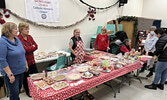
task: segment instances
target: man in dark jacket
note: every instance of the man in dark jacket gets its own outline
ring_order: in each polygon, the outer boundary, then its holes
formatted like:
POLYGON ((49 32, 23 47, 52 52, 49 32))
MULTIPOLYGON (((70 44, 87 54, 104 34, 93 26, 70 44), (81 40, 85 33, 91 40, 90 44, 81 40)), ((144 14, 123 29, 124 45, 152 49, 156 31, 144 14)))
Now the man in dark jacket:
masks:
POLYGON ((167 46, 166 48, 167 40, 167 34, 164 33, 163 29, 159 28, 160 29, 155 30, 155 32, 158 38, 159 38, 155 46, 156 48, 156 52, 155 50, 154 55, 158 56, 158 60, 156 65, 155 74, 154 80, 152 84, 150 85, 145 85, 145 88, 151 89, 155 89, 156 91, 157 87, 162 90, 164 90, 164 84, 167 78, 167 46), (160 84, 159 82, 160 80, 160 84))

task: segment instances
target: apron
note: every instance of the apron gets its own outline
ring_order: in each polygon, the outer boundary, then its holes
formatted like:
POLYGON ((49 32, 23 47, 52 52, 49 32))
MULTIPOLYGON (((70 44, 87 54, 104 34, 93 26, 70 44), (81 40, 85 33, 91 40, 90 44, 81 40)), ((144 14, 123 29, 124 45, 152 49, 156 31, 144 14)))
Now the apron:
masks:
POLYGON ((83 47, 83 42, 81 41, 77 41, 77 46, 74 50, 76 56, 73 60, 73 64, 81 64, 83 61, 85 53, 84 54, 83 47))

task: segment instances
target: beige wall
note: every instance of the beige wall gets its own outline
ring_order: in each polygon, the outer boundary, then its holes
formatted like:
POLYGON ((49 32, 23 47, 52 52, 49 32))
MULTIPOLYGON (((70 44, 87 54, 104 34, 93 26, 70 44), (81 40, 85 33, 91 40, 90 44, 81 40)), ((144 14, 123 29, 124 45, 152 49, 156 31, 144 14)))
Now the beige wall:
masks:
POLYGON ((166 13, 167 7, 167 0, 143 0, 143 5, 142 16, 144 17, 151 18, 162 19, 161 27, 162 26, 163 27, 167 27, 167 11, 166 13))
MULTIPOLYGON (((114 19, 115 19, 119 16, 124 15, 141 16, 141 15, 143 0, 128 0, 128 5, 127 3, 124 7, 118 8, 118 6, 102 11, 97 11, 97 13, 95 16, 96 20, 94 21, 88 21, 88 19, 87 19, 81 23, 76 26, 66 29, 58 30, 54 29, 56 30, 47 29, 31 25, 30 26, 30 34, 32 35, 39 46, 38 52, 39 51, 47 51, 45 52, 56 50, 66 50, 68 47, 69 40, 73 33, 73 29, 78 28, 80 28, 81 32, 81 35, 83 39, 85 47, 89 47, 90 45, 90 37, 94 34, 96 33, 97 27, 98 25, 106 26, 107 21, 114 19)), ((79 0, 59 0, 59 2, 60 22, 54 23, 43 23, 41 24, 50 25, 55 25, 53 26, 60 25, 68 25, 73 23, 83 18, 87 13, 88 7, 79 2, 79 0)), ((10 9, 14 12, 23 17, 26 17, 25 8, 25 0, 6 0, 6 4, 8 9, 10 9)), ((118 0, 83 0, 86 2, 97 7, 104 7, 109 5, 112 4, 118 0)), ((5 20, 8 21, 14 22, 17 24, 22 21, 12 16, 10 18, 5 20)), ((2 27, 0 24, 0 28, 2 27)))

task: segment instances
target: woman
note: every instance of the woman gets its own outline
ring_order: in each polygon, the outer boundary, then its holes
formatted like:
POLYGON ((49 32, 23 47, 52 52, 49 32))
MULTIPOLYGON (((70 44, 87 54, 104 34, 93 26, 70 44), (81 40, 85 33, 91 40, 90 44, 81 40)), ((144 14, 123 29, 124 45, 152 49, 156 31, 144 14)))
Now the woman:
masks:
MULTIPOLYGON (((144 49, 146 53, 144 54, 147 56, 154 56, 154 54, 153 54, 155 50, 155 45, 158 39, 156 36, 155 32, 152 30, 155 30, 157 28, 152 26, 151 29, 151 30, 148 35, 145 42, 144 49)), ((153 68, 154 63, 154 59, 151 59, 147 61, 147 67, 148 65, 150 67, 150 71, 148 75, 145 76, 148 77, 149 77, 153 75, 154 66, 153 68)), ((146 64, 144 65, 143 66, 140 72, 144 72, 146 65, 146 64)))
POLYGON ((25 53, 25 51, 20 41, 17 37, 17 25, 11 22, 8 22, 4 24, 1 31, 2 33, 2 35, 0 39, 0 48, 1 46, 0 55, 0 70, 3 76, 4 76, 5 82, 7 85, 9 89, 10 93, 10 100, 20 100, 19 95, 20 90, 22 86, 23 77, 23 73, 26 71, 28 71, 28 66, 26 62, 25 53))
POLYGON ((166 46, 167 42, 167 34, 164 33, 163 29, 159 28, 160 29, 155 30, 155 32, 158 38, 159 38, 155 46, 156 50, 154 53, 154 55, 158 56, 158 62, 157 60, 155 71, 155 75, 153 83, 150 85, 145 85, 145 88, 151 89, 155 89, 156 91, 157 87, 162 90, 164 90, 164 84, 167 78, 167 46, 166 48, 167 44, 166 46), (159 82, 160 80, 160 84, 159 82))
POLYGON ((28 62, 29 71, 24 73, 24 77, 23 84, 27 95, 30 97, 29 92, 28 84, 27 81, 27 77, 29 77, 29 74, 38 73, 38 71, 35 63, 34 56, 33 52, 38 49, 38 45, 36 43, 33 39, 31 35, 29 35, 29 24, 25 23, 19 23, 19 24, 18 28, 20 33, 19 33, 18 37, 22 43, 23 46, 26 52, 25 54, 26 56, 27 64, 28 62))
POLYGON ((81 64, 83 61, 85 53, 84 54, 83 47, 83 42, 80 36, 80 29, 76 28, 78 29, 75 29, 73 33, 74 35, 75 36, 71 37, 69 45, 69 48, 71 52, 71 56, 73 60, 73 64, 81 64))
POLYGON ((97 50, 104 51, 106 52, 108 48, 109 50, 109 43, 108 38, 108 34, 106 34, 107 31, 105 27, 104 27, 101 29, 101 33, 97 35, 94 45, 94 49, 93 47, 94 51, 97 44, 97 50))
POLYGON ((122 44, 120 40, 118 40, 115 42, 118 46, 119 45, 119 47, 117 51, 116 50, 116 54, 122 53, 123 56, 125 52, 130 52, 131 50, 130 45, 131 47, 131 40, 129 39, 125 39, 122 44), (118 44, 118 43, 119 43, 120 44, 118 44))

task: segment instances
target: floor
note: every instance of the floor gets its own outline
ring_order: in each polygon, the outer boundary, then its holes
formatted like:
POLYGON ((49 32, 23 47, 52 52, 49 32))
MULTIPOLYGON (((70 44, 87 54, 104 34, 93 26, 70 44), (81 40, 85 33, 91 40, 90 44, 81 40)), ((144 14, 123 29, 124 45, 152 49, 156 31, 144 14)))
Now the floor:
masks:
MULTIPOLYGON (((161 89, 153 90, 152 90, 144 88, 144 85, 152 83, 153 78, 154 76, 148 79, 142 79, 142 83, 141 83, 137 80, 136 79, 132 79, 130 87, 126 82, 121 88, 121 92, 119 93, 117 92, 117 96, 118 97, 114 98, 112 89, 103 84, 98 86, 97 88, 93 88, 88 91, 95 97, 95 100, 112 100, 110 99, 117 100, 166 100, 167 96, 166 93, 167 95, 167 85, 165 86, 165 90, 159 90, 161 89)), ((116 84, 120 82, 120 79, 113 79, 115 80, 111 80, 112 84, 114 87, 116 91, 118 91, 118 86, 116 84)), ((25 93, 21 93, 20 96, 21 100, 34 100, 31 98, 27 97, 25 93)), ((140 76, 144 76, 149 72, 144 72, 143 74, 142 72, 140 76)), ((9 100, 9 98, 5 97, 3 98, 0 99, 1 100, 9 100)))

